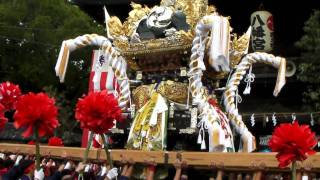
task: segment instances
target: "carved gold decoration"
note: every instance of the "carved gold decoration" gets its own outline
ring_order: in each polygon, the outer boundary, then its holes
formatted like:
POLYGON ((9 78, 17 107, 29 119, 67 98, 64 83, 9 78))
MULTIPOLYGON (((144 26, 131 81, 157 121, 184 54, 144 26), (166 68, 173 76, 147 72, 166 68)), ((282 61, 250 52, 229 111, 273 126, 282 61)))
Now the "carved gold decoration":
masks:
POLYGON ((113 16, 109 19, 108 23, 109 31, 112 36, 117 37, 125 34, 125 32, 122 24, 119 18, 115 16, 113 16), (111 27, 113 28, 110 28, 111 27))
POLYGON ((128 40, 124 39, 117 39, 114 41, 114 45, 119 48, 122 55, 125 56, 135 56, 141 54, 154 53, 159 52, 172 51, 189 49, 191 47, 192 39, 193 41, 193 36, 191 32, 178 31, 172 36, 164 38, 148 40, 149 41, 144 41, 137 43, 129 43, 128 40))
POLYGON ((134 9, 129 12, 129 15, 127 19, 123 24, 124 32, 125 30, 125 35, 129 37, 132 36, 133 33, 137 27, 141 19, 145 16, 147 16, 150 11, 150 9, 146 6, 142 7, 142 5, 138 4, 132 2, 131 5, 132 9, 134 9))
POLYGON ((247 34, 249 33, 244 33, 239 39, 238 37, 235 33, 234 35, 234 39, 232 41, 232 46, 231 44, 232 50, 232 51, 230 55, 230 64, 232 68, 235 68, 236 65, 239 64, 240 61, 242 57, 245 53, 247 53, 246 51, 248 47, 250 39, 250 35, 247 34))
POLYGON ((169 81, 162 82, 159 86, 157 90, 161 95, 174 102, 186 104, 187 103, 188 93, 187 95, 188 89, 188 84, 186 83, 176 82, 168 80, 169 81))
MULTIPOLYGON (((215 11, 215 8, 211 5, 208 9, 208 4, 207 0, 175 0, 173 8, 177 11, 182 11, 186 16, 187 22, 190 26, 190 30, 188 32, 182 31, 177 31, 171 36, 165 38, 148 40, 143 42, 135 43, 129 42, 129 38, 132 36, 139 24, 141 19, 145 17, 150 13, 151 9, 145 6, 135 3, 131 3, 132 10, 130 11, 128 16, 125 22, 121 23, 120 19, 114 16, 109 20, 108 25, 109 31, 112 37, 114 37, 114 45, 118 48, 122 55, 127 57, 142 54, 160 52, 181 50, 185 50, 190 48, 194 37, 193 29, 196 24, 201 17, 205 15, 209 12, 215 11)), ((169 0, 163 0, 160 4, 169 4, 172 2, 169 0)), ((152 9, 157 7, 159 6, 154 6, 152 9)))

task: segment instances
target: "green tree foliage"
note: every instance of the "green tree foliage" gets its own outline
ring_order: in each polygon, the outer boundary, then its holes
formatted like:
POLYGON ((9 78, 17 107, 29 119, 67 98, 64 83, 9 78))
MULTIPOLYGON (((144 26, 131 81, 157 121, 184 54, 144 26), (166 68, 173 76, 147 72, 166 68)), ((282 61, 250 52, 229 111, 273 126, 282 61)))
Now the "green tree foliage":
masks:
POLYGON ((60 117, 61 129, 57 132, 62 132, 70 130, 75 127, 75 124, 73 111, 76 101, 83 93, 87 92, 90 62, 92 49, 88 48, 72 53, 70 59, 65 83, 61 85, 58 79, 55 75, 54 68, 61 44, 63 40, 75 37, 84 34, 91 33, 104 34, 103 26, 98 24, 86 14, 77 7, 70 4, 63 0, 0 0, 0 82, 9 81, 19 84, 21 88, 24 92, 33 91, 33 92, 46 91, 55 96, 57 100, 57 104, 60 105, 60 117))
POLYGON ((300 48, 302 51, 301 57, 302 61, 299 66, 299 70, 298 77, 299 79, 307 84, 307 89, 304 95, 304 102, 313 110, 320 110, 320 10, 315 10, 309 19, 305 23, 305 25, 303 29, 305 33, 300 40, 296 42, 296 46, 300 48))

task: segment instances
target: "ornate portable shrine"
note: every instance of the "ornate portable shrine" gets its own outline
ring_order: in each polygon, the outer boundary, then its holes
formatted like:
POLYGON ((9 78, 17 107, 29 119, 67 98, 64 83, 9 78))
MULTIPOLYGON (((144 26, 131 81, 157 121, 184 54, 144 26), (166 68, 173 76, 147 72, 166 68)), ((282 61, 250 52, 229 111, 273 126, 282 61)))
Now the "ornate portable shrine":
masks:
MULTIPOLYGON (((264 63, 279 69, 274 95, 278 94, 285 83, 285 59, 261 52, 248 53, 249 42, 251 34, 250 26, 246 33, 239 37, 232 32, 228 17, 219 16, 214 6, 209 6, 207 0, 162 0, 160 4, 151 8, 139 4, 131 3, 132 8, 126 21, 122 23, 118 17, 112 16, 107 19, 107 36, 92 34, 83 35, 76 38, 63 41, 61 49, 55 69, 60 79, 63 83, 68 63, 69 53, 85 46, 97 46, 100 50, 98 55, 104 55, 104 60, 93 63, 94 74, 91 80, 94 84, 91 90, 98 91, 107 87, 118 99, 119 105, 124 112, 132 114, 126 119, 130 127, 126 148, 131 149, 152 151, 157 150, 166 150, 167 134, 168 129, 175 129, 182 133, 189 134, 198 133, 196 143, 201 144, 201 150, 225 152, 233 152, 237 149, 234 144, 234 133, 238 133, 241 139, 239 151, 250 152, 255 149, 255 137, 249 132, 238 111, 236 100, 238 93, 238 86, 246 74, 247 69, 251 69, 253 63, 264 63), (99 75, 103 71, 112 74, 116 80, 114 86, 108 86, 96 88, 95 84, 101 85, 99 75), (215 94, 216 88, 223 89, 223 94, 222 98, 224 110, 220 107, 215 94), (218 87, 216 81, 228 77, 226 87, 218 87)), ((246 92, 250 93, 249 87, 246 92)))

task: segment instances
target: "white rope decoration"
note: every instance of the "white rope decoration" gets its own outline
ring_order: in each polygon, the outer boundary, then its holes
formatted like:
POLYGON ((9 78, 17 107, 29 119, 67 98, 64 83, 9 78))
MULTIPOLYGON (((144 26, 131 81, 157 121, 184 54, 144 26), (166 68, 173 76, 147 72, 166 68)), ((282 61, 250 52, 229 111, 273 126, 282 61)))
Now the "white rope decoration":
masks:
MULTIPOLYGON (((214 146, 229 144, 233 144, 233 136, 227 140, 222 135, 222 129, 220 125, 220 119, 217 112, 213 106, 208 103, 208 98, 205 94, 205 89, 202 84, 201 80, 203 73, 206 69, 203 61, 205 50, 205 46, 208 40, 209 31, 212 29, 213 23, 214 15, 209 16, 204 16, 198 23, 196 27, 196 33, 195 37, 193 41, 189 66, 190 69, 188 73, 189 78, 190 90, 191 94, 193 98, 193 102, 198 106, 199 113, 201 118, 200 124, 197 125, 200 129, 198 137, 198 142, 199 144, 201 139, 201 149, 205 148, 204 130, 209 128, 209 129, 213 130, 209 132, 215 131, 219 134, 219 141, 215 145, 211 140, 208 141, 213 144, 210 145, 209 151, 213 151, 214 146), (229 140, 231 142, 226 142, 229 140)), ((232 133, 230 127, 227 128, 228 133, 232 136, 232 133)), ((210 139, 216 133, 214 132, 210 135, 210 139)), ((228 126, 229 126, 229 122, 223 122, 228 126)))
POLYGON ((95 34, 88 34, 80 36, 76 38, 63 41, 57 62, 55 67, 56 75, 60 78, 60 82, 64 82, 66 71, 68 65, 69 53, 77 49, 87 46, 100 46, 103 51, 107 56, 109 64, 112 68, 119 84, 120 85, 119 90, 120 88, 120 95, 118 99, 119 105, 122 110, 125 110, 128 102, 130 102, 130 87, 128 78, 126 72, 127 68, 127 64, 125 60, 115 48, 113 47, 111 42, 106 37, 95 34))
POLYGON ((229 118, 231 122, 236 128, 237 132, 244 138, 253 137, 242 120, 242 116, 239 114, 238 109, 235 104, 236 98, 236 92, 241 81, 246 73, 246 70, 254 63, 260 62, 261 63, 270 64, 277 68, 279 68, 278 77, 277 83, 275 88, 274 95, 277 95, 280 91, 285 82, 284 78, 285 76, 285 58, 276 57, 270 54, 257 52, 246 55, 238 65, 235 72, 231 76, 230 80, 226 86, 226 89, 224 93, 224 103, 229 118))

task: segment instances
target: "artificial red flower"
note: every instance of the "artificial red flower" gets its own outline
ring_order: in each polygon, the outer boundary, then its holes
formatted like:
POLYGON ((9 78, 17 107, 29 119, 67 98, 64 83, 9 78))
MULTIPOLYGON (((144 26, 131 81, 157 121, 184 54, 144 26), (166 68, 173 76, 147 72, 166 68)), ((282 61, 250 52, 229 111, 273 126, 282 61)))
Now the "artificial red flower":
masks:
POLYGON ((91 92, 86 96, 84 98, 80 98, 76 106, 76 111, 75 116, 78 121, 80 121, 81 128, 85 128, 98 134, 105 133, 114 126, 114 120, 120 121, 122 120, 121 115, 121 110, 118 105, 116 98, 112 94, 108 94, 106 90, 99 92, 91 92))
POLYGON ((275 129, 271 138, 269 142, 270 149, 274 152, 279 152, 276 156, 279 162, 279 167, 283 168, 287 166, 294 161, 302 161, 306 159, 308 155, 313 155, 311 154, 317 153, 313 149, 317 143, 315 133, 311 131, 308 125, 302 125, 300 126, 296 120, 293 124, 289 123, 284 123, 277 127, 275 129))
POLYGON ((32 140, 27 143, 29 145, 35 145, 35 141, 32 140))
POLYGON ((7 123, 8 119, 6 118, 4 114, 5 112, 5 108, 0 102, 0 130, 4 128, 6 123, 7 123))
POLYGON ((48 144, 50 146, 64 146, 62 139, 58 137, 51 137, 50 139, 49 137, 48 144))
POLYGON ((40 137, 47 135, 52 135, 55 128, 58 127, 59 123, 57 119, 57 108, 55 105, 55 101, 46 94, 42 93, 35 94, 31 92, 27 94, 22 96, 17 103, 16 111, 14 115, 14 124, 15 128, 22 128, 20 127, 27 128, 22 135, 25 137, 29 137, 34 133, 34 129, 36 128, 40 137))
POLYGON ((16 104, 18 100, 21 95, 21 91, 19 87, 19 86, 9 82, 4 82, 0 84, 0 103, 4 105, 6 111, 10 110, 14 110, 16 108, 16 104))

